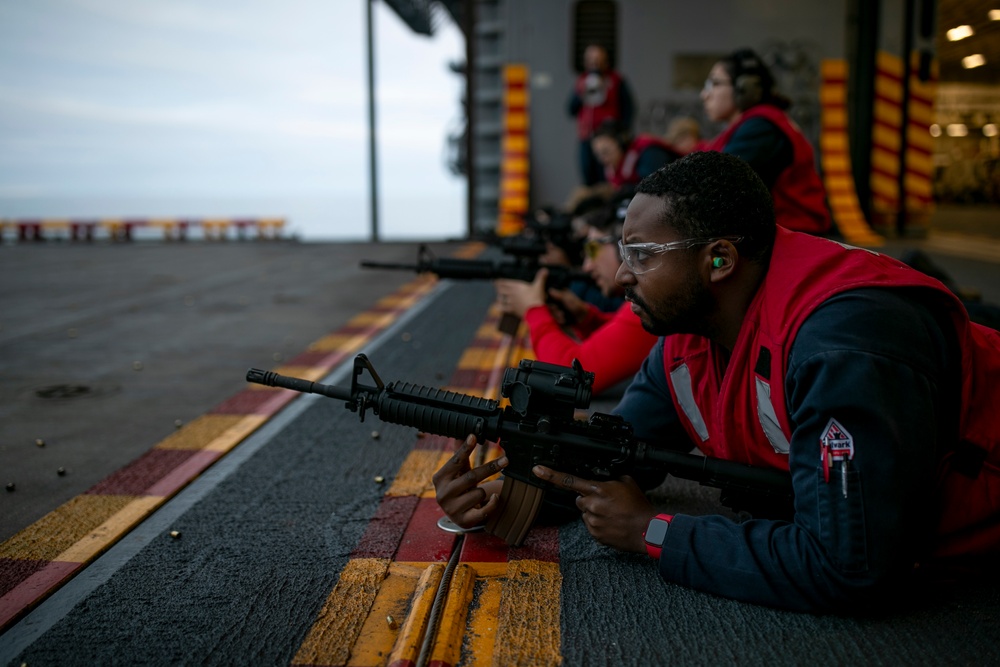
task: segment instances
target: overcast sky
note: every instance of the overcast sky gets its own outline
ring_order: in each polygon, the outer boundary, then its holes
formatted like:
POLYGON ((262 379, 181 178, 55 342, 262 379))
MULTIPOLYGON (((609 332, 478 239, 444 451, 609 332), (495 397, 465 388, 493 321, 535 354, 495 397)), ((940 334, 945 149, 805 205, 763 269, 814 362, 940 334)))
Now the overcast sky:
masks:
MULTIPOLYGON (((67 195, 138 196, 241 196, 359 194, 368 192, 368 139, 365 0, 0 0, 0 199, 67 195)), ((461 34, 447 19, 432 39, 415 35, 381 2, 375 2, 376 54, 380 192, 384 198, 413 195, 464 198, 464 182, 448 173, 445 164, 445 134, 459 123, 461 80, 447 66, 465 57, 461 34)))

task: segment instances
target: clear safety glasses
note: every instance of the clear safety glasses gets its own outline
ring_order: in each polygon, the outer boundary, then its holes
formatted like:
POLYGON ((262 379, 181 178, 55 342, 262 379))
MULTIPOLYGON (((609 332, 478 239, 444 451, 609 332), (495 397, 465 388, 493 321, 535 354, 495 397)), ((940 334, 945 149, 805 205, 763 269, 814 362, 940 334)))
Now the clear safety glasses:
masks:
POLYGON ((730 236, 701 239, 690 239, 661 244, 653 243, 639 243, 625 244, 620 240, 618 244, 622 259, 632 273, 637 275, 649 272, 659 267, 663 261, 661 255, 669 251, 686 249, 700 245, 706 245, 718 240, 727 240, 735 244, 743 240, 743 236, 730 236))

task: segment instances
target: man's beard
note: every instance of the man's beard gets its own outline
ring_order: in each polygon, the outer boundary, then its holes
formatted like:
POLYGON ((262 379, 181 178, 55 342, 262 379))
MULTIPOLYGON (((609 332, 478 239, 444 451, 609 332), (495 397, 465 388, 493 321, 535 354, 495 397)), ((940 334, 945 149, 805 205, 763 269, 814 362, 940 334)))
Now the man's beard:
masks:
POLYGON ((641 314, 638 315, 643 328, 650 333, 657 336, 664 336, 679 333, 700 333, 704 317, 710 309, 710 302, 705 291, 694 284, 689 284, 668 303, 663 304, 663 310, 655 310, 629 287, 625 288, 625 296, 627 300, 633 302, 641 308, 641 314))

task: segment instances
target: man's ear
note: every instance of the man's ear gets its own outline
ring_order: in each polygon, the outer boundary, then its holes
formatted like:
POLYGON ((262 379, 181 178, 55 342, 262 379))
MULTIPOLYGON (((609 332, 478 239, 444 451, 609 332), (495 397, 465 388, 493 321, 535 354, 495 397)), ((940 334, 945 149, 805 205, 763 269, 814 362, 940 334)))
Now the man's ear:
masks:
POLYGON ((738 252, 732 243, 724 239, 720 239, 711 245, 709 250, 711 278, 721 278, 729 274, 732 270, 738 257, 738 252))

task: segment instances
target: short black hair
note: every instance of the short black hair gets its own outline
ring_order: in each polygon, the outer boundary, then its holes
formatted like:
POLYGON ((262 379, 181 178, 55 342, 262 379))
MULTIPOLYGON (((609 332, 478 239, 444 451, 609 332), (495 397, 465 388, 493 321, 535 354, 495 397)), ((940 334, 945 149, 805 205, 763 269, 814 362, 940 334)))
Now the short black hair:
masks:
POLYGON ((717 152, 694 152, 667 165, 641 180, 635 192, 661 198, 665 203, 663 224, 675 230, 681 238, 713 238, 727 236, 740 236, 744 239, 739 245, 740 252, 750 260, 763 263, 768 260, 773 246, 776 227, 772 196, 768 188, 747 162, 733 155, 717 152))

